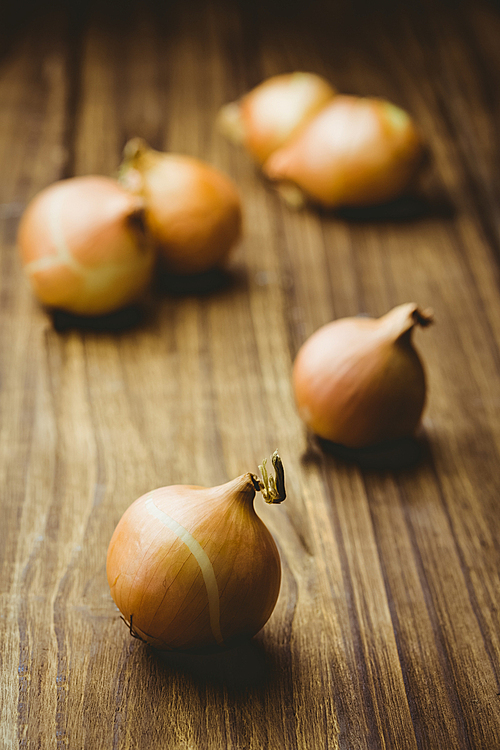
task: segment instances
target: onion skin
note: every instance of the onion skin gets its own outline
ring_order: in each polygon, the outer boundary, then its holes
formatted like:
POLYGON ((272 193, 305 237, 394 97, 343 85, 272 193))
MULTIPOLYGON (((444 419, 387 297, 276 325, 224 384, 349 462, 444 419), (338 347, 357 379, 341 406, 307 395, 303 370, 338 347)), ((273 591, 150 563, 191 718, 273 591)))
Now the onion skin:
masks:
POLYGON ((229 177, 207 163, 189 156, 159 152, 149 148, 142 139, 134 139, 125 146, 125 157, 120 170, 120 180, 127 189, 144 199, 147 225, 167 270, 179 274, 202 273, 224 265, 232 249, 240 238, 242 229, 242 214, 240 198, 236 187, 229 177))
POLYGON ((396 307, 380 319, 360 317, 339 319, 318 329, 299 350, 293 369, 293 388, 299 414, 310 430, 322 438, 352 448, 360 448, 413 435, 420 421, 426 398, 426 379, 422 363, 411 342, 411 334, 415 325, 427 326, 432 320, 430 311, 422 312, 412 302, 396 307))
POLYGON ((38 193, 28 206, 21 219, 18 234, 18 246, 22 262, 35 294, 43 305, 81 315, 100 315, 114 311, 136 300, 142 293, 149 282, 154 264, 154 250, 148 243, 143 224, 143 209, 141 200, 125 191, 116 181, 106 177, 87 176, 67 179, 55 183, 38 193))
POLYGON ((281 577, 280 557, 272 536, 254 510, 253 501, 259 480, 249 472, 226 484, 214 488, 180 485, 160 488, 137 499, 123 515, 110 541, 107 558, 107 574, 112 596, 133 634, 161 650, 197 650, 224 646, 243 636, 251 637, 259 631, 271 615, 278 597, 281 577))
POLYGON ((378 204, 393 199, 402 193, 411 181, 422 155, 422 142, 413 122, 406 112, 386 101, 375 99, 338 95, 329 102, 298 134, 270 156, 263 166, 263 172, 272 181, 292 183, 300 188, 311 200, 329 208, 345 206, 378 204))
POLYGON ((220 111, 218 117, 218 128, 231 140, 236 143, 242 143, 251 155, 261 164, 276 150, 285 144, 307 122, 323 108, 336 92, 324 78, 312 73, 300 72, 274 76, 267 79, 236 102, 224 106, 220 111))

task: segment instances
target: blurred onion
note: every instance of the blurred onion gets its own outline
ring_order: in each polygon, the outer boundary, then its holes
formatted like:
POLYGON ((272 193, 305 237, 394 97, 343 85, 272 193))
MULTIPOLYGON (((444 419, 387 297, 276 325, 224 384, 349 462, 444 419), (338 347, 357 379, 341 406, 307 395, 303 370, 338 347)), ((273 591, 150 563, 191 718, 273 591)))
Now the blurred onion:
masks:
POLYGON ((286 190, 288 186, 299 188, 309 198, 327 207, 376 204, 395 198, 407 187, 414 174, 422 153, 421 140, 411 118, 405 111, 386 101, 375 99, 338 95, 331 100, 298 134, 270 156, 263 166, 264 173, 269 179, 282 183, 286 190))
POLYGON ((313 73, 295 72, 289 74, 277 75, 266 80, 236 102, 228 104, 221 108, 218 117, 218 127, 231 140, 236 143, 242 143, 258 162, 263 163, 271 153, 282 146, 335 95, 335 91, 325 79, 313 73))
POLYGON ((236 187, 229 177, 207 163, 189 156, 159 152, 150 148, 142 139, 135 138, 126 145, 119 179, 127 189, 144 200, 146 222, 160 255, 169 271, 181 274, 201 273, 222 266, 241 235, 242 216, 240 198, 236 187))
POLYGON ((23 265, 36 295, 44 305, 82 315, 98 315, 114 311, 137 299, 144 290, 150 279, 154 262, 154 252, 145 234, 143 201, 129 193, 116 181, 102 176, 85 176, 59 181, 42 190, 29 204, 21 219, 18 234, 18 245, 23 265))

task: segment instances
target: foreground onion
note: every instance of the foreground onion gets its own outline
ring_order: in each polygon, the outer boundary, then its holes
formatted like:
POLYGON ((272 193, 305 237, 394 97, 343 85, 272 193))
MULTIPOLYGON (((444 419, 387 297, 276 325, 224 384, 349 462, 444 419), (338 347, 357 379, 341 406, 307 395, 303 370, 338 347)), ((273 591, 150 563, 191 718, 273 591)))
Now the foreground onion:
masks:
POLYGON ((426 400, 426 380, 422 364, 412 344, 411 337, 414 326, 428 326, 433 318, 429 311, 422 312, 415 304, 409 303, 398 306, 379 319, 359 317, 341 319, 325 325, 313 334, 299 350, 293 369, 293 386, 299 414, 308 427, 320 437, 351 448, 359 448, 402 437, 411 436, 418 426, 426 400))
POLYGON ((152 491, 135 501, 123 515, 111 539, 107 557, 107 574, 112 596, 132 634, 160 649, 190 650, 229 644, 241 636, 252 636, 260 630, 272 613, 279 593, 281 573, 279 554, 271 534, 255 512, 253 502, 256 491, 261 491, 267 502, 278 503, 285 499, 283 466, 276 452, 272 457, 277 479, 267 475, 265 461, 261 467, 263 482, 249 472, 219 487, 169 486, 152 491))
POLYGON ((236 187, 228 177, 210 165, 195 158, 183 155, 158 152, 148 147, 142 139, 135 138, 126 145, 123 162, 120 169, 120 181, 130 192, 144 198, 147 224, 167 269, 175 273, 184 274, 200 273, 222 266, 240 236, 242 220, 240 199, 236 187))
POLYGON ((285 190, 290 184, 301 190, 309 199, 331 208, 348 205, 364 205, 381 203, 396 197, 404 191, 414 174, 422 153, 421 140, 409 115, 398 107, 384 100, 337 95, 298 134, 270 156, 263 166, 264 174, 270 179, 284 184, 285 190))
POLYGON ((114 180, 98 176, 86 176, 59 181, 41 191, 29 204, 21 220, 18 235, 18 245, 22 261, 36 295, 44 305, 82 315, 96 315, 111 312, 135 300, 144 290, 150 279, 154 261, 154 251, 147 241, 143 221, 143 208, 141 199, 131 195, 114 180))
POLYGON ((277 75, 266 80, 236 102, 225 105, 220 111, 218 117, 218 127, 233 142, 243 144, 256 160, 263 163, 273 151, 282 146, 335 95, 335 91, 326 80, 315 74, 304 72, 296 72, 289 74, 277 75))

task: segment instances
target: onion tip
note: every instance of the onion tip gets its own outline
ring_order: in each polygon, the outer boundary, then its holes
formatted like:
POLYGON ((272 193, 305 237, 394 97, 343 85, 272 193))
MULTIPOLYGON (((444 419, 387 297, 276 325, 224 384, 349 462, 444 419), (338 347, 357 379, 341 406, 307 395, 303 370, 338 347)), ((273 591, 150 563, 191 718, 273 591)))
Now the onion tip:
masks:
POLYGON ((427 308, 423 311, 418 308, 413 311, 412 315, 416 323, 422 327, 427 327, 433 323, 434 323, 434 312, 432 308, 427 308))
POLYGON ((283 199, 290 209, 297 210, 303 209, 306 203, 306 199, 304 193, 299 186, 291 182, 282 182, 277 187, 277 191, 281 197, 283 199))
POLYGON ((266 466, 268 459, 263 459, 262 464, 258 466, 262 476, 262 481, 256 477, 253 478, 258 484, 258 488, 261 492, 266 503, 273 504, 278 504, 284 501, 286 497, 284 474, 284 469, 282 461, 277 450, 272 455, 271 461, 275 472, 275 477, 268 474, 266 466))
POLYGON ((246 134, 242 120, 240 107, 238 102, 232 102, 221 107, 217 116, 216 125, 221 134, 223 135, 235 145, 240 145, 244 142, 246 134))
POLYGON ((132 162, 143 154, 147 152, 149 149, 148 145, 144 139, 140 137, 136 137, 127 141, 123 150, 123 155, 124 159, 128 162, 132 162))

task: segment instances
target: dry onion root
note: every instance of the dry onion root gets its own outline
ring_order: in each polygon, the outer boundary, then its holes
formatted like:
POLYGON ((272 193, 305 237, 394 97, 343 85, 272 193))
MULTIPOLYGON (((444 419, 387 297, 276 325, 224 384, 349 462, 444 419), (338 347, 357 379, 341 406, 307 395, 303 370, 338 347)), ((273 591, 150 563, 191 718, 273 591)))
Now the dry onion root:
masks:
POLYGON ((422 311, 413 303, 406 303, 395 308, 379 319, 363 317, 344 318, 330 323, 317 330, 303 345, 297 355, 293 370, 293 388, 299 414, 309 429, 323 439, 351 448, 362 448, 413 435, 420 421, 426 399, 426 378, 421 361, 412 344, 412 330, 418 326, 427 327, 432 321, 432 312, 422 311))
POLYGON ((264 175, 277 185, 284 198, 293 206, 301 206, 307 199, 329 208, 373 205, 395 199, 408 187, 417 170, 423 151, 421 138, 411 118, 405 111, 389 102, 379 99, 339 95, 322 79, 311 74, 292 74, 269 79, 249 93, 238 102, 222 107, 218 120, 220 129, 235 142, 241 142, 261 164, 264 175), (297 86, 294 97, 293 75, 303 77, 301 87, 297 86))
POLYGON ((131 634, 161 650, 195 650, 228 645, 241 636, 251 637, 261 629, 272 613, 279 594, 281 575, 280 557, 272 536, 255 511, 253 503, 256 492, 260 491, 268 503, 281 503, 285 498, 284 473, 280 457, 275 453, 272 460, 277 478, 267 475, 265 461, 261 467, 262 480, 249 472, 221 486, 211 488, 183 485, 164 487, 148 493, 134 502, 123 515, 110 541, 107 558, 107 575, 112 596, 130 630, 131 634))
POLYGON ((23 265, 36 295, 43 305, 81 315, 101 315, 118 309, 136 300, 149 283, 154 263, 154 251, 148 240, 143 220, 144 212, 142 200, 124 190, 116 181, 106 177, 86 176, 59 181, 44 189, 31 201, 22 217, 18 233, 18 245, 23 265))
POLYGON ((169 272, 180 274, 192 274, 201 273, 223 266, 241 235, 242 215, 240 198, 234 183, 224 174, 210 165, 193 157, 156 151, 152 149, 141 139, 135 138, 127 143, 124 152, 124 159, 120 169, 120 182, 133 194, 144 199, 146 221, 160 256, 169 272))

